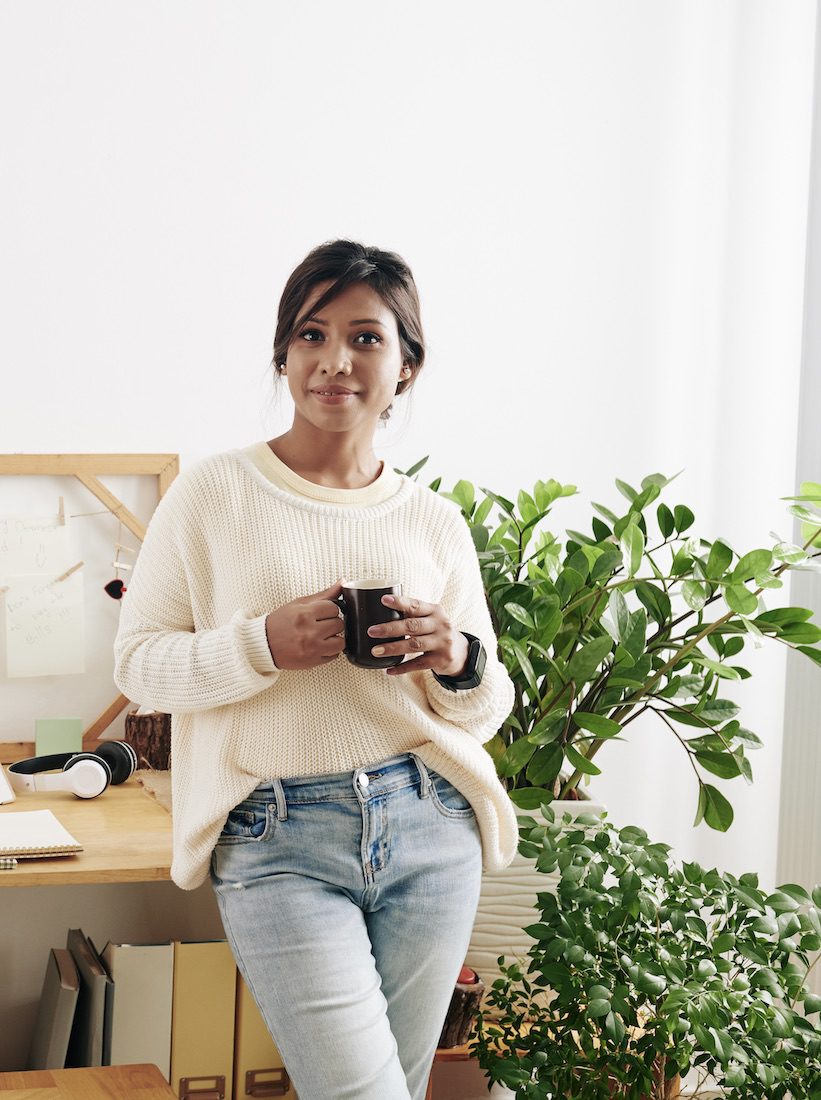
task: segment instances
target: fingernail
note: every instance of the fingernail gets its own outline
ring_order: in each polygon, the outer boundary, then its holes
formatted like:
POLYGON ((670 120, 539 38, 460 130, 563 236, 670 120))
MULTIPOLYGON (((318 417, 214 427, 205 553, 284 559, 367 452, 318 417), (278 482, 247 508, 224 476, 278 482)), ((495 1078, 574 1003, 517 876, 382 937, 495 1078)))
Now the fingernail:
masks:
POLYGON ((372 647, 372 654, 377 656, 381 656, 385 651, 385 647, 382 646, 372 647))
POLYGON ((383 595, 382 599, 384 603, 394 603, 394 595, 383 595))

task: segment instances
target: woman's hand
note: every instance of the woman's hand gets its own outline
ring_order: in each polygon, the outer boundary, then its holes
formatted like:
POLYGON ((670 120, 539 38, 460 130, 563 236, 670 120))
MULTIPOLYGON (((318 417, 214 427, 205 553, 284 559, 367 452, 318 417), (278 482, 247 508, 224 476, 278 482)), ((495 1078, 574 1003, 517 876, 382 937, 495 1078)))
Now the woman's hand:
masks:
POLYGON ((441 676, 458 676, 464 668, 468 654, 468 643, 464 635, 451 624, 441 605, 428 603, 412 597, 384 595, 381 602, 408 617, 370 627, 367 634, 381 641, 371 650, 375 656, 404 654, 408 653, 421 655, 385 670, 389 676, 430 668, 441 676))
POLYGON ((278 669, 308 669, 335 659, 344 649, 344 619, 338 605, 332 602, 342 591, 342 583, 336 583, 325 590, 293 600, 271 612, 266 619, 266 636, 272 657, 278 669))

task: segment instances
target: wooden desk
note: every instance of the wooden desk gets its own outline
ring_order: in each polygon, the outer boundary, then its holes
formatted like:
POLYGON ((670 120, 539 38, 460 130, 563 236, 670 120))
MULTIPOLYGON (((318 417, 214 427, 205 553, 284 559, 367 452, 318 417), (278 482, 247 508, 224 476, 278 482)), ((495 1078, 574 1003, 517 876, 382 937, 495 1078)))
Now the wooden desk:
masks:
POLYGON ((135 1096, 139 1100, 168 1100, 176 1097, 156 1066, 147 1064, 81 1069, 28 1071, 0 1073, 0 1092, 6 1092, 5 1100, 126 1100, 135 1096))
POLYGON ((20 860, 14 870, 0 871, 0 886, 30 886, 165 881, 170 879, 171 847, 171 817, 133 776, 122 784, 111 786, 101 795, 92 799, 80 799, 70 792, 39 792, 19 794, 15 802, 0 806, 0 814, 24 810, 50 809, 65 827, 84 847, 77 855, 20 860))

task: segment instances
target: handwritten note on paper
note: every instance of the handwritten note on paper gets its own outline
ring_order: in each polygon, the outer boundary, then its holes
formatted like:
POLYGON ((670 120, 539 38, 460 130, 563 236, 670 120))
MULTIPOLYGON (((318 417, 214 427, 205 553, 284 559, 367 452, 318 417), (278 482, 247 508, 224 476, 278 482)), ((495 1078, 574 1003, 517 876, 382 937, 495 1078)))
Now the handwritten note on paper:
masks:
POLYGON ((56 516, 36 517, 20 515, 0 516, 0 577, 16 574, 57 572, 70 566, 70 558, 69 523, 59 523, 56 516))
POLYGON ((5 595, 7 658, 7 673, 9 677, 24 677, 73 674, 85 672, 83 601, 83 579, 81 571, 76 571, 62 581, 56 581, 55 575, 21 574, 4 577, 4 584, 8 586, 5 595))

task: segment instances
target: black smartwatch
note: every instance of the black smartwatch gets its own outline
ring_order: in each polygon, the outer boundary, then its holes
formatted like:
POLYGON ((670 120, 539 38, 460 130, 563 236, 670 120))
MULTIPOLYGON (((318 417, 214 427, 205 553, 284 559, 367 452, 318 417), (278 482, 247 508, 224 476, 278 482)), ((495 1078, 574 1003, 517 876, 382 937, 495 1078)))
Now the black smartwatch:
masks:
POLYGON ((461 675, 457 677, 444 676, 434 672, 434 678, 444 687, 451 691, 467 690, 478 686, 481 682, 486 662, 486 653, 482 643, 478 637, 466 632, 462 632, 469 644, 467 662, 461 675))

